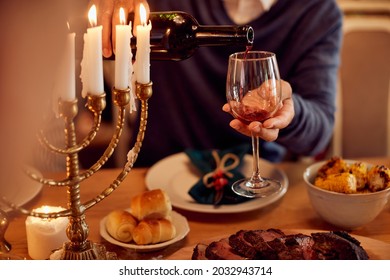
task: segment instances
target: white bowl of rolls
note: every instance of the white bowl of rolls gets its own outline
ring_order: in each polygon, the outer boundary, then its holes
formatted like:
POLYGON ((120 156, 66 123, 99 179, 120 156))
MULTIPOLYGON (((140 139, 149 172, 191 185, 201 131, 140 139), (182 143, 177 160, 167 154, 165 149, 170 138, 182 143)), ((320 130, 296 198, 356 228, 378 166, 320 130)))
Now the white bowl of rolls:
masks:
POLYGON ((348 160, 337 157, 332 157, 331 159, 313 164, 306 169, 303 176, 310 201, 314 209, 324 220, 333 225, 343 229, 349 230, 361 227, 374 220, 385 207, 390 197, 390 172, 389 167, 352 160, 348 160))
POLYGON ((156 244, 171 240, 176 237, 177 233, 176 227, 172 220, 172 206, 168 196, 162 189, 154 189, 156 190, 146 191, 131 198, 129 209, 118 209, 113 211, 108 214, 105 220, 105 228, 108 234, 117 241, 124 243, 132 243, 138 245, 145 245, 156 244))

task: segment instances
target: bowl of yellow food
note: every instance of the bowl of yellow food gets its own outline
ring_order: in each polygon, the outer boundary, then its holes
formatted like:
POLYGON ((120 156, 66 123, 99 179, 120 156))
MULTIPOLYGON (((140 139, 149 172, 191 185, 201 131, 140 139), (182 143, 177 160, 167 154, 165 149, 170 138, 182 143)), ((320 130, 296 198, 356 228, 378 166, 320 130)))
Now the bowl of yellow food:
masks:
POLYGON ((359 161, 350 160, 346 160, 339 157, 332 157, 331 159, 315 163, 309 166, 304 172, 303 177, 306 184, 307 190, 312 206, 319 216, 329 223, 340 228, 348 230, 362 227, 375 219, 387 204, 390 196, 390 169, 383 165, 377 165, 359 161))

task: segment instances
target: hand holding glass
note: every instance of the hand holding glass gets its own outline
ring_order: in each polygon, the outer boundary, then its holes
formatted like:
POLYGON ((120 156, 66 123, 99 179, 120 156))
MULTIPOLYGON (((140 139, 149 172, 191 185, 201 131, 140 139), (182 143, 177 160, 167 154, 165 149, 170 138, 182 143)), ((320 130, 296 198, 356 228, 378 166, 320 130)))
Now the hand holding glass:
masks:
MULTIPOLYGON (((281 81, 275 54, 269 52, 259 51, 244 52, 236 53, 229 56, 229 60, 227 76, 226 92, 227 100, 231 109, 232 115, 244 123, 248 124, 254 121, 262 122, 273 116, 279 107, 281 102, 281 81)), ((278 193, 281 189, 281 183, 270 178, 262 178, 259 170, 259 138, 252 133, 253 163, 253 173, 251 178, 246 178, 235 182, 232 186, 233 191, 241 196, 250 197, 266 197, 278 193)))

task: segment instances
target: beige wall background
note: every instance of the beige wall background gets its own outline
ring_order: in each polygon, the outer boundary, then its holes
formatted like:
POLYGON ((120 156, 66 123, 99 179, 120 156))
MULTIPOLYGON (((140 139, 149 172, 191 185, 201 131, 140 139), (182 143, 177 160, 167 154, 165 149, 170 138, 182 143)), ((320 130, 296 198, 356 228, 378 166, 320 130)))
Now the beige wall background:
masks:
POLYGON ((336 124, 332 145, 331 153, 349 158, 371 156, 390 156, 390 0, 339 0, 338 2, 344 13, 344 34, 339 77, 339 90, 338 94, 336 124))

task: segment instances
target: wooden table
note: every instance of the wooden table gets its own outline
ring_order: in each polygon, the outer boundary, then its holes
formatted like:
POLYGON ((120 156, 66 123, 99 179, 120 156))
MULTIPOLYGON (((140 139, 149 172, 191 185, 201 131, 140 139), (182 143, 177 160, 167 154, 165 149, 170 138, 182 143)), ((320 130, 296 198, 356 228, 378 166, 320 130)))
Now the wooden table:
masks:
MULTIPOLYGON (((130 198, 146 189, 145 182, 146 169, 137 169, 132 170, 121 186, 111 195, 103 201, 87 211, 86 220, 90 230, 89 240, 106 245, 108 250, 116 252, 120 259, 131 259, 174 258, 181 258, 188 259, 192 256, 178 254, 183 247, 189 248, 200 242, 211 238, 230 234, 242 229, 258 229, 277 228, 285 230, 334 230, 335 228, 325 222, 316 214, 311 206, 302 177, 303 172, 308 164, 300 163, 285 162, 275 165, 286 172, 289 180, 289 187, 287 193, 279 201, 264 208, 244 213, 226 214, 209 214, 188 212, 177 209, 173 209, 188 218, 190 231, 185 239, 161 251, 148 253, 136 253, 131 250, 110 244, 101 237, 99 231, 99 223, 109 212, 115 209, 124 209, 129 207, 130 198)), ((390 244, 390 208, 389 203, 379 216, 373 221, 365 226, 350 232, 355 235, 366 237, 390 244)), ((12 245, 12 253, 28 258, 25 225, 26 216, 11 213, 10 225, 6 234, 6 238, 12 245)), ((100 192, 115 178, 119 171, 115 169, 103 169, 82 184, 81 193, 82 201, 88 200, 100 192)), ((25 207, 31 209, 44 205, 59 205, 66 206, 66 190, 53 187, 44 187, 42 192, 25 207)), ((390 158, 369 158, 364 160, 376 164, 384 164, 390 167, 390 158)))

